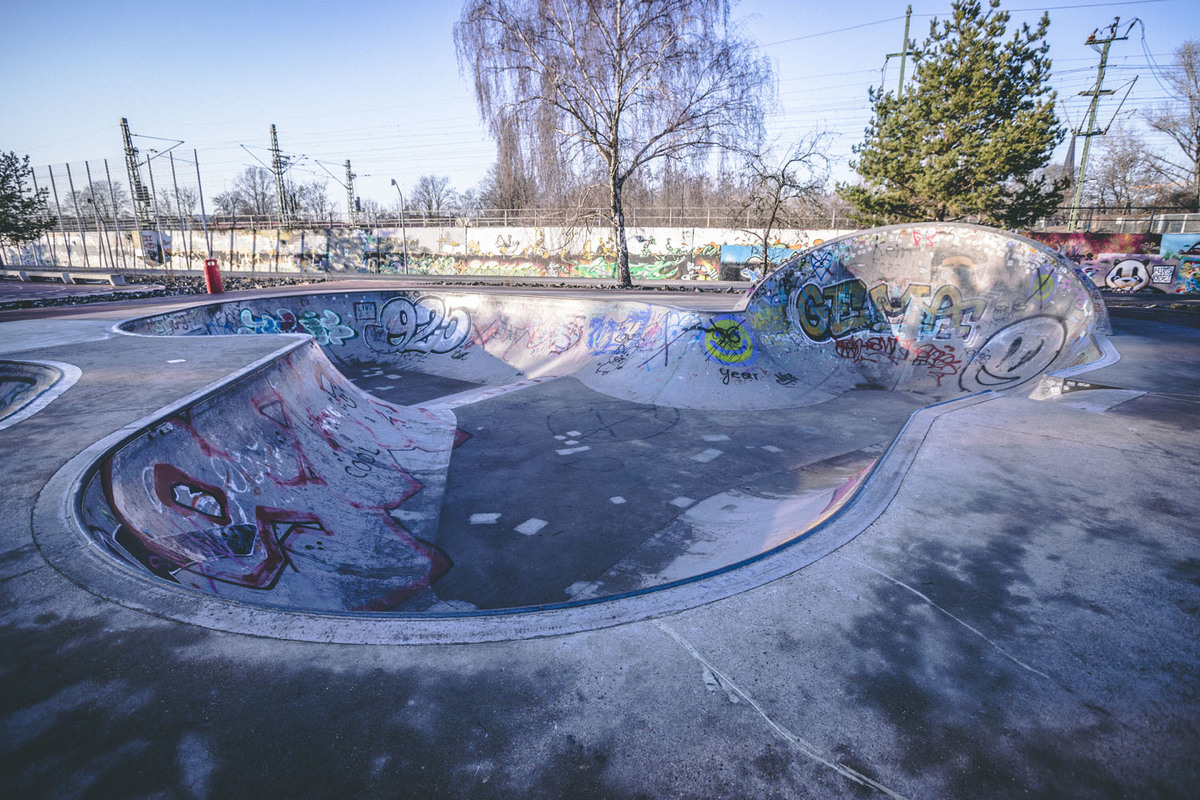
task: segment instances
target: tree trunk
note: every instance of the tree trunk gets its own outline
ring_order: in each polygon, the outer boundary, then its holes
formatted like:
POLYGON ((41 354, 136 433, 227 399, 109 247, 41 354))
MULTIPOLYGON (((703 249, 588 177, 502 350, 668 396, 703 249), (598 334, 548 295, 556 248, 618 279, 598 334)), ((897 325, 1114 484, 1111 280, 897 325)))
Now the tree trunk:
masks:
POLYGON ((632 288, 632 283, 629 264, 629 258, 624 219, 622 193, 622 183, 619 179, 616 168, 612 167, 610 171, 610 189, 611 211, 614 239, 618 249, 617 279, 619 288, 632 288))

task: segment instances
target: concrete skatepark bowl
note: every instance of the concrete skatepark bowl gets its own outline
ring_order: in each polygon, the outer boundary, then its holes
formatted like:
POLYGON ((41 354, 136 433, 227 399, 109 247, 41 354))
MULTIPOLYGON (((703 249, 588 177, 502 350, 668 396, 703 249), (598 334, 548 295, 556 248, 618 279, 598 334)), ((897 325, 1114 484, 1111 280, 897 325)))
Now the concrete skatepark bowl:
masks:
POLYGON ((364 625, 369 618, 459 620, 480 629, 516 612, 570 613, 576 630, 654 613, 655 603, 693 605, 819 558, 862 529, 833 524, 866 484, 894 485, 904 466, 895 444, 921 410, 998 391, 1032 391, 1041 377, 1102 359, 1103 307, 1089 282, 1051 250, 1021 237, 972 225, 932 224, 881 228, 829 242, 799 254, 752 289, 740 311, 717 313, 643 302, 439 291, 327 292, 211 303, 123 323, 125 333, 160 336, 295 334, 275 355, 168 410, 94 454, 75 482, 74 512, 93 549, 102 554, 108 591, 178 593, 181 606, 219 628, 240 608, 303 614, 326 630, 364 625), (761 577, 733 578, 755 564, 761 577))

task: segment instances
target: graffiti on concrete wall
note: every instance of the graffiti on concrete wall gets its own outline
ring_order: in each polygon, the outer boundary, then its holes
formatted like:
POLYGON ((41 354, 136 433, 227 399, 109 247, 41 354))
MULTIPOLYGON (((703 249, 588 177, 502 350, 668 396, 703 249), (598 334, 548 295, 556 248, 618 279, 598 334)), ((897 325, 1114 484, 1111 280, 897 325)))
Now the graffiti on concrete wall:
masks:
POLYGON ((384 610, 405 607, 451 567, 446 557, 421 536, 419 515, 409 511, 402 526, 394 514, 401 507, 408 509, 444 474, 456 438, 452 416, 392 407, 357 391, 311 348, 292 353, 265 373, 219 397, 178 413, 106 459, 86 490, 85 521, 93 536, 113 554, 164 579, 208 593, 254 602, 282 603, 305 608, 341 610, 384 610))
POLYGON ((287 309, 279 309, 274 314, 266 313, 257 316, 249 309, 242 308, 238 313, 238 319, 240 323, 235 332, 239 334, 248 334, 307 333, 313 336, 320 345, 341 345, 358 335, 353 328, 343 323, 340 316, 332 310, 326 309, 319 313, 311 310, 302 311, 299 315, 287 309))
POLYGON ((1058 357, 1067 341, 1067 327, 1059 317, 1048 315, 1036 315, 1019 320, 993 333, 976 353, 960 376, 959 385, 968 392, 1014 388, 1043 373, 1058 357))
POLYGON ((369 347, 377 353, 428 353, 443 354, 452 352, 466 342, 471 332, 471 317, 464 308, 449 308, 441 298, 430 295, 414 300, 401 296, 387 301, 380 310, 377 323, 364 326, 364 338, 369 347))
POLYGON ((1163 258, 1175 260, 1178 264, 1174 281, 1175 291, 1182 293, 1200 293, 1200 234, 1163 234, 1161 254, 1163 258))
POLYGON ((1140 255, 1156 255, 1160 253, 1161 234, 1117 234, 1082 232, 1061 233, 1055 232, 1031 232, 1029 237, 1058 251, 1065 257, 1077 263, 1092 262, 1099 254, 1110 253, 1118 253, 1140 255))
POLYGON ((862 278, 851 279, 823 286, 816 282, 808 282, 789 291, 785 312, 790 322, 812 342, 819 343, 863 332, 882 333, 913 319, 911 312, 916 312, 917 329, 914 336, 916 340, 959 338, 969 338, 972 328, 982 316, 987 303, 979 298, 965 298, 958 287, 948 284, 939 286, 923 283, 909 283, 899 286, 878 282, 868 290, 862 278))
POLYGON ((958 388, 967 391, 1016 387, 1046 370, 1050 365, 1083 358, 1088 345, 1080 331, 1087 330, 1096 314, 1088 287, 1076 277, 1074 267, 1042 248, 1003 234, 961 226, 925 226, 911 230, 895 226, 815 248, 764 281, 748 303, 747 317, 768 349, 784 356, 798 349, 833 346, 830 355, 881 377, 900 368, 932 382, 933 389, 947 388, 950 376, 958 376, 958 388))
POLYGON ((1165 259, 1177 259, 1181 262, 1195 262, 1200 261, 1200 234, 1192 233, 1188 234, 1163 234, 1161 243, 1160 256, 1165 259))
POLYGON ((848 338, 836 342, 835 351, 839 357, 857 364, 870 363, 877 364, 886 363, 896 366, 908 364, 918 368, 924 368, 925 374, 934 379, 937 386, 941 387, 943 378, 958 374, 963 362, 954 345, 939 346, 931 343, 908 347, 895 338, 882 336, 848 338))
MULTIPOLYGON (((226 271, 287 272, 342 272, 440 274, 460 276, 575 277, 610 279, 616 275, 617 249, 607 228, 549 227, 461 228, 456 227, 354 228, 330 227, 290 230, 242 227, 220 231, 164 230, 161 247, 156 240, 140 245, 134 232, 47 233, 46 243, 37 242, 22 248, 4 248, 3 257, 15 264, 36 265, 60 264, 129 266, 141 262, 165 265, 168 269, 197 268, 210 256, 226 271)), ((752 280, 760 276, 752 234, 734 228, 628 228, 631 273, 638 280, 752 280)), ((834 231, 783 231, 772 250, 773 261, 790 251, 783 241, 809 244, 834 231)))
POLYGON ((1200 269, 1200 260, 1190 262, 1179 259, 1164 260, 1156 257, 1130 254, 1107 254, 1093 262, 1081 265, 1081 269, 1096 285, 1116 292, 1193 293, 1200 291, 1200 278, 1196 277, 1200 269))

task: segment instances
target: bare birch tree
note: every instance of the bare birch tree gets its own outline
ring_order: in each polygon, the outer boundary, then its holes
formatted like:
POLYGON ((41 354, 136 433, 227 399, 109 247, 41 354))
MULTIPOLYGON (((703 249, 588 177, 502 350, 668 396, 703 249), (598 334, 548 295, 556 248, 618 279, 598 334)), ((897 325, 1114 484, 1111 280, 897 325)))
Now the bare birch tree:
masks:
POLYGON ((764 275, 771 270, 771 260, 769 254, 772 244, 772 234, 785 227, 793 226, 804 206, 814 206, 821 202, 828 179, 828 160, 823 152, 828 135, 821 131, 815 131, 789 147, 781 157, 773 158, 769 155, 757 154, 749 160, 747 170, 750 182, 743 209, 757 225, 748 231, 760 252, 764 275))
POLYGON ((1175 50, 1176 62, 1164 75, 1172 102, 1148 114, 1147 121, 1151 128, 1167 135, 1179 148, 1181 157, 1171 158, 1156 154, 1152 156, 1153 167, 1160 175, 1188 189, 1193 207, 1200 211, 1200 40, 1188 40, 1175 50))
POLYGON ((763 107, 773 97, 774 83, 770 64, 753 43, 741 38, 730 21, 728 0, 468 0, 454 31, 460 66, 473 77, 479 108, 497 142, 517 134, 540 177, 562 170, 584 175, 597 164, 603 169, 609 201, 609 218, 618 252, 617 278, 620 286, 631 287, 622 192, 627 180, 641 168, 660 159, 702 162, 717 148, 755 150, 762 137, 763 107))
POLYGON ((455 206, 456 192, 451 186, 449 177, 430 174, 421 175, 409 195, 411 206, 428 214, 443 211, 455 206))
POLYGON ((270 171, 260 167, 248 166, 233 179, 231 188, 217 195, 213 198, 217 213, 229 215, 250 215, 263 218, 277 212, 277 201, 274 180, 270 171))
POLYGON ((1087 174, 1083 195, 1085 202, 1105 210, 1131 211, 1133 207, 1151 205, 1155 200, 1156 172, 1153 166, 1155 155, 1138 133, 1118 122, 1107 135, 1100 139, 1098 156, 1095 167, 1087 174))

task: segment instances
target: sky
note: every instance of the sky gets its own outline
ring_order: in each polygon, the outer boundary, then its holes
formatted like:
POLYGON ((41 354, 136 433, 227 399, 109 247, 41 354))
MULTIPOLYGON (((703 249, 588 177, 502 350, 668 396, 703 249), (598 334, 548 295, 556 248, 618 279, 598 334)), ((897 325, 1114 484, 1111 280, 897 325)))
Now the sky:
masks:
MULTIPOLYGON (((269 127, 275 124, 281 150, 292 157, 291 177, 299 181, 326 180, 330 197, 344 210, 345 160, 351 160, 358 195, 390 206, 396 198, 391 179, 407 194, 422 174, 447 175, 458 190, 476 187, 495 159, 495 147, 479 117, 470 80, 460 72, 451 31, 462 3, 397 0, 382 2, 175 2, 0 0, 0 28, 6 31, 0 53, 0 150, 29 156, 35 168, 81 162, 108 159, 115 180, 126 182, 119 119, 126 117, 143 156, 173 149, 180 185, 195 185, 194 150, 206 199, 226 189, 244 167, 269 164, 269 127)), ((907 2, 798 2, 747 0, 734 5, 733 17, 774 62, 779 94, 768 115, 768 137, 783 145, 819 128, 828 131, 834 179, 850 179, 851 146, 861 141, 871 114, 867 93, 871 86, 896 86, 900 61, 886 56, 901 50, 907 2)), ((1082 123, 1089 99, 1078 95, 1094 85, 1099 56, 1084 40, 1120 17, 1119 33, 1130 38, 1112 44, 1104 86, 1120 92, 1102 101, 1099 123, 1108 124, 1130 79, 1138 79, 1119 114, 1130 125, 1168 97, 1157 77, 1184 40, 1200 38, 1200 4, 1192 0, 1143 0, 1085 3, 1074 0, 1004 0, 1014 26, 1051 14, 1049 40, 1060 115, 1072 127, 1082 123)), ((922 42, 934 17, 948 17, 951 0, 914 1, 910 38, 922 42)), ((166 157, 157 157, 152 165, 160 185, 170 173, 166 157)), ((1168 142, 1156 133, 1148 143, 1166 149, 1168 142)))

